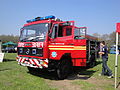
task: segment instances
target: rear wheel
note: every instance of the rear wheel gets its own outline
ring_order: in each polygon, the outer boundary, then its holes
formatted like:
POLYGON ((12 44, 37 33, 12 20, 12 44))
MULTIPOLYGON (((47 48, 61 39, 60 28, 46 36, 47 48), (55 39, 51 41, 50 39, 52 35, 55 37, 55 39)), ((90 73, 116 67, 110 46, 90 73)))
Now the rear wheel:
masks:
POLYGON ((67 77, 70 73, 70 72, 72 69, 72 64, 70 60, 64 59, 60 61, 58 67, 56 71, 57 73, 58 79, 62 80, 66 78, 67 78, 67 77))
POLYGON ((90 62, 88 63, 88 67, 92 68, 93 67, 96 65, 96 59, 94 54, 92 54, 90 58, 90 62))

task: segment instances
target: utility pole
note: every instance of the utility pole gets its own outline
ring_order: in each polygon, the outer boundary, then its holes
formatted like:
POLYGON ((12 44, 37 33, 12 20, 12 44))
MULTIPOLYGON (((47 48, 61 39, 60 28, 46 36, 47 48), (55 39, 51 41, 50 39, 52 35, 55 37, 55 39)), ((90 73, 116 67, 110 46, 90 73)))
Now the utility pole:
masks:
POLYGON ((118 74, 117 76, 118 68, 118 53, 119 55, 118 50, 118 43, 119 37, 118 39, 120 32, 120 23, 117 23, 116 28, 116 51, 115 64, 115 87, 116 89, 118 84, 117 82, 118 74))

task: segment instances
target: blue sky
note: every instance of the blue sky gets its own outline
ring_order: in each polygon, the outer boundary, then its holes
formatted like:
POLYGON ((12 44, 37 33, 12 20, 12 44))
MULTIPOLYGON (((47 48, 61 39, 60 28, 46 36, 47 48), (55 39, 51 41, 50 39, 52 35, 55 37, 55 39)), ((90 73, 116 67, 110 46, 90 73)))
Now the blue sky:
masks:
POLYGON ((26 19, 27 20, 34 18, 38 16, 43 16, 54 15, 59 18, 66 21, 70 20, 74 20, 76 26, 84 26, 88 27, 88 31, 87 29, 88 34, 98 33, 101 34, 108 34, 114 31, 115 31, 115 24, 118 22, 120 22, 120 0, 0 0, 0 35, 3 34, 7 35, 11 34, 15 35, 19 35, 19 29, 26 23, 26 19))

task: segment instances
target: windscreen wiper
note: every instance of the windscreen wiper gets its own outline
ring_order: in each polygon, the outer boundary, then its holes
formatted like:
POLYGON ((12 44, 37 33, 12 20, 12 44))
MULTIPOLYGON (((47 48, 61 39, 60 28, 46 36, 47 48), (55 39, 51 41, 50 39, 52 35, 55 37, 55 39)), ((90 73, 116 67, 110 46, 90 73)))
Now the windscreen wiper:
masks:
POLYGON ((35 41, 33 42, 37 41, 42 40, 45 38, 38 36, 36 37, 35 38, 30 40, 31 41, 35 41))
POLYGON ((25 38, 19 41, 24 42, 29 41, 27 39, 29 38, 25 38))

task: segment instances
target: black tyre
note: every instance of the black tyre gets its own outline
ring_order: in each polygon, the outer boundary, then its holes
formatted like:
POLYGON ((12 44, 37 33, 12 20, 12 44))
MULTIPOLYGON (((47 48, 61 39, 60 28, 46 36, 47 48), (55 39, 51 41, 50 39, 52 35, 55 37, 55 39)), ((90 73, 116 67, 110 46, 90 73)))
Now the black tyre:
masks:
POLYGON ((72 69, 72 62, 70 60, 64 59, 59 62, 57 70, 56 69, 57 76, 59 80, 63 80, 63 79, 67 78, 67 77, 70 73, 72 69))

